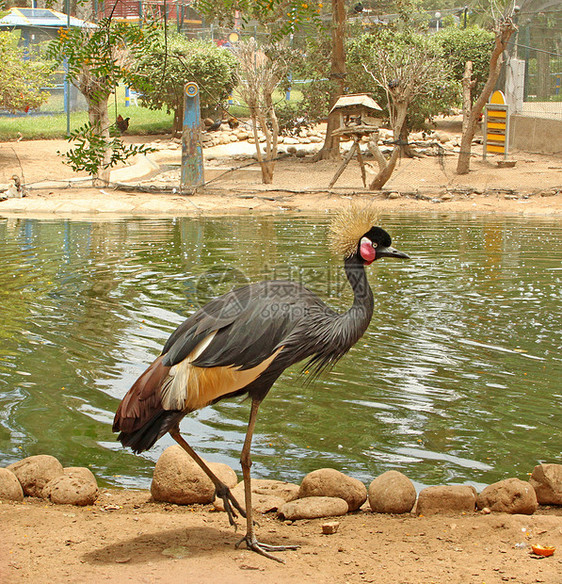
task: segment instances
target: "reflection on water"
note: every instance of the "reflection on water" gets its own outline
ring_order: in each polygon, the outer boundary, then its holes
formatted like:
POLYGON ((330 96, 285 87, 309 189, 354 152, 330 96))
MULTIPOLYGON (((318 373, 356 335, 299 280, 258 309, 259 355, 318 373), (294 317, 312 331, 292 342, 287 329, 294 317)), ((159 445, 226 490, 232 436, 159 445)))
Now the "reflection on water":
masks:
MULTIPOLYGON (((335 467, 366 482, 388 469, 402 470, 418 484, 461 483, 486 484, 510 475, 522 477, 541 461, 559 461, 562 442, 560 418, 562 359, 562 225, 558 222, 513 218, 403 215, 381 218, 397 246, 412 255, 410 262, 382 260, 369 268, 377 308, 368 332, 334 370, 310 385, 297 366, 284 374, 262 405, 254 443, 255 476, 299 481, 307 471, 326 466, 335 467)), ((172 442, 165 436, 151 452, 136 456, 121 447, 110 430, 117 403, 182 319, 211 297, 243 283, 273 277, 299 279, 341 311, 352 301, 339 261, 328 255, 325 218, 245 216, 225 219, 137 220, 107 222, 0 220, 1 259, 0 268, 0 466, 32 454, 51 453, 67 465, 88 465, 105 484, 148 486, 155 458, 172 442)), ((181 427, 194 447, 210 460, 227 462, 236 468, 249 410, 249 402, 225 401, 186 417, 181 427)))

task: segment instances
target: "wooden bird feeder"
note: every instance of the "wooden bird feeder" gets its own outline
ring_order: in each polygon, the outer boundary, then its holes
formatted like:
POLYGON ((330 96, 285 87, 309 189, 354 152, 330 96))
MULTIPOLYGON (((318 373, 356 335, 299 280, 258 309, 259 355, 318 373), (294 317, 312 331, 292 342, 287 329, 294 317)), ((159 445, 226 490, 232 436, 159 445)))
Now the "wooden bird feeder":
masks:
POLYGON ((342 96, 337 100, 330 112, 339 112, 339 126, 333 132, 333 136, 348 136, 354 141, 329 185, 329 189, 333 186, 353 156, 356 155, 360 166, 364 186, 366 187, 366 172, 359 144, 362 137, 377 133, 382 121, 381 116, 382 108, 367 94, 352 94, 342 96))

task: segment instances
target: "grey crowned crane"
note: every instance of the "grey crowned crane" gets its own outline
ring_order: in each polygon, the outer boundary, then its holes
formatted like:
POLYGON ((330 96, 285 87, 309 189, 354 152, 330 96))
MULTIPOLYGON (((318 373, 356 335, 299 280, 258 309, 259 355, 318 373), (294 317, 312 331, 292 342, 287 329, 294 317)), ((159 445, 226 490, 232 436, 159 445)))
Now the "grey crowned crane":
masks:
POLYGON ((271 552, 293 549, 298 546, 273 546, 260 543, 255 536, 252 512, 250 469, 251 465, 250 449, 259 406, 274 383, 287 367, 306 359, 314 372, 318 373, 337 362, 358 340, 368 327, 373 313, 374 299, 364 268, 379 258, 409 258, 406 254, 391 247, 391 238, 385 230, 373 225, 376 217, 373 209, 353 205, 337 215, 330 227, 332 249, 344 257, 344 269, 354 295, 353 305, 343 314, 337 313, 304 286, 288 280, 264 281, 235 289, 211 301, 188 318, 172 333, 161 353, 133 385, 121 402, 115 416, 113 430, 120 433, 117 440, 137 453, 149 449, 167 432, 200 466, 215 485, 216 496, 222 498, 231 525, 235 525, 236 510, 246 518, 247 533, 237 545, 244 543, 250 549, 270 558, 278 560, 271 552), (223 399, 246 394, 251 400, 250 418, 240 458, 245 488, 245 511, 224 483, 218 479, 180 434, 179 422, 187 414, 223 399))

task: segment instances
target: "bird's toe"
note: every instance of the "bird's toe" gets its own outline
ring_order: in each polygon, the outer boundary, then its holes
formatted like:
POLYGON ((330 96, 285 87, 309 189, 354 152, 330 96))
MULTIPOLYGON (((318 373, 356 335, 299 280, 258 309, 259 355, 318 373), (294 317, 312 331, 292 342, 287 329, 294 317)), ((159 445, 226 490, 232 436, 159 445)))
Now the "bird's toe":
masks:
POLYGON ((299 549, 300 546, 296 545, 272 545, 259 542, 254 536, 246 534, 236 545, 237 549, 243 544, 250 550, 270 559, 284 564, 284 560, 271 554, 271 552, 280 552, 299 549))

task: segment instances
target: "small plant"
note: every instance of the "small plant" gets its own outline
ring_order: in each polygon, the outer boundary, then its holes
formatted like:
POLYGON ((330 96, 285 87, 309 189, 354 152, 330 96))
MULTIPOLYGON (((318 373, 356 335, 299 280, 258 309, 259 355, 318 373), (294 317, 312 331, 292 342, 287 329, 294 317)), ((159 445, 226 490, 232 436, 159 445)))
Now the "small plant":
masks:
POLYGON ((71 167, 74 172, 85 171, 94 177, 99 175, 101 170, 107 170, 120 162, 124 162, 131 157, 140 154, 145 154, 155 151, 151 147, 140 145, 126 145, 118 138, 107 139, 98 124, 87 123, 71 132, 67 139, 70 143, 75 143, 75 147, 64 153, 58 152, 64 159, 65 164, 71 167))
POLYGON ((278 121, 280 134, 288 136, 298 136, 301 130, 309 129, 313 124, 313 122, 306 114, 301 112, 300 104, 291 103, 283 101, 275 105, 275 111, 278 121))
POLYGON ((157 28, 148 22, 143 22, 143 27, 122 22, 114 23, 109 17, 99 21, 95 27, 60 29, 57 37, 49 45, 48 56, 59 64, 66 63, 68 80, 84 95, 88 104, 89 123, 74 131, 68 138, 72 141, 77 141, 77 147, 68 155, 73 169, 97 169, 92 174, 94 179, 105 183, 109 182, 109 169, 127 154, 131 155, 131 147, 120 144, 118 138, 111 140, 108 107, 108 101, 121 80, 130 85, 133 77, 131 70, 136 59, 150 51, 155 41, 157 28), (99 136, 94 136, 95 132, 100 132, 99 136))

